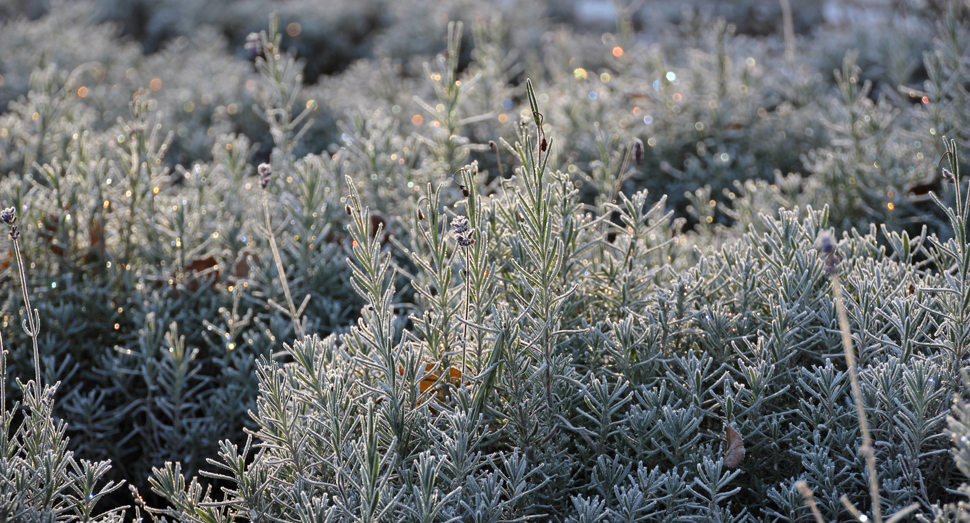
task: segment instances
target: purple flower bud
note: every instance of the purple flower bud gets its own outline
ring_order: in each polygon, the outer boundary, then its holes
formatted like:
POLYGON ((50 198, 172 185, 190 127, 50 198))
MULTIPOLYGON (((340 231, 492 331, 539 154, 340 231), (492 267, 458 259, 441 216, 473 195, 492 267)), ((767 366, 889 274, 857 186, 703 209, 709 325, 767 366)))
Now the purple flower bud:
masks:
POLYGON ((265 163, 261 163, 257 168, 259 179, 259 183, 262 189, 266 189, 269 183, 272 173, 272 169, 270 164, 265 163))
POLYGON ((453 232, 459 245, 463 247, 467 247, 473 244, 475 240, 471 237, 474 230, 470 228, 469 220, 463 216, 457 216, 452 222, 453 232))
POLYGON ((823 254, 823 261, 825 265, 825 271, 830 274, 835 274, 838 270, 837 265, 841 262, 841 258, 835 254, 836 246, 835 238, 829 232, 821 232, 818 237, 816 245, 817 249, 823 254))
POLYGON ((834 274, 838 272, 838 268, 837 266, 841 261, 841 257, 834 254, 831 254, 824 259, 825 267, 825 271, 830 274, 834 274))
POLYGON ((949 170, 945 168, 942 168, 942 174, 945 181, 950 184, 955 184, 956 182, 954 174, 949 170))
POLYGON ((830 233, 826 232, 823 232, 819 234, 817 241, 817 249, 827 256, 831 255, 834 251, 836 246, 836 242, 830 233))
POLYGON ((456 235, 460 235, 465 233, 469 231, 469 223, 467 219, 463 216, 458 216, 454 218, 451 224, 456 235))
POLYGON ((0 220, 7 224, 12 224, 16 222, 17 218, 16 214, 16 210, 13 206, 0 211, 0 220))
POLYGON ((254 32, 248 34, 244 47, 247 51, 251 59, 254 59, 263 54, 261 43, 260 35, 254 32))

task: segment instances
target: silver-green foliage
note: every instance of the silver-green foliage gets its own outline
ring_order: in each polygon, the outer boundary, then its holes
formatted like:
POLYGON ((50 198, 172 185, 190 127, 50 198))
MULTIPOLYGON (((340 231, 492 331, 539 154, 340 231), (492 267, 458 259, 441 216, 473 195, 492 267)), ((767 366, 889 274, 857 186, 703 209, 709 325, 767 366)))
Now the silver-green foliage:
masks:
MULTIPOLYGON (((228 473, 202 473, 231 484, 218 496, 183 478, 177 464, 156 469, 151 484, 173 506, 152 510, 156 517, 192 521, 275 518, 327 521, 801 521, 811 517, 794 485, 802 479, 814 489, 826 519, 842 518, 841 496, 867 508, 868 477, 864 466, 826 263, 813 245, 828 225, 827 210, 780 210, 777 218, 761 215, 763 232, 749 231, 716 251, 689 252, 699 235, 676 230, 662 198, 651 204, 645 192, 591 205, 581 203, 569 175, 549 168, 550 145, 539 103, 529 86, 530 109, 513 144, 504 144, 520 160, 513 176, 487 183, 474 162, 454 174, 460 196, 431 183, 421 193, 403 235, 389 249, 374 232, 355 179, 348 177, 353 285, 365 303, 359 321, 346 333, 321 339, 309 336, 286 347, 288 363, 261 361, 255 436, 261 445, 240 451, 228 442, 214 464, 228 473), (723 427, 731 422, 743 436, 747 456, 736 469, 726 464, 723 427), (412 303, 402 302, 396 288, 403 274, 416 292, 412 303), (615 212, 622 226, 606 219, 615 212)), ((947 242, 888 230, 863 232, 848 231, 839 242, 839 270, 849 310, 854 344, 859 348, 862 399, 874 434, 884 510, 891 514, 915 502, 926 508, 947 495, 953 466, 942 435, 948 395, 957 388, 964 354, 950 339, 965 325, 950 300, 963 295, 961 236, 947 242), (913 256, 936 256, 940 274, 920 267, 913 256)), ((965 214, 938 200, 952 214, 957 232, 965 214)))
POLYGON ((25 395, 24 411, 20 410, 21 405, 15 403, 13 409, 0 411, 0 519, 7 521, 44 522, 64 521, 119 522, 124 520, 124 507, 105 508, 101 500, 124 484, 103 480, 111 466, 109 461, 94 462, 75 458, 74 451, 68 450, 67 423, 55 420, 52 414, 53 399, 57 386, 45 387, 38 395, 31 393, 25 395))
MULTIPOLYGON (((960 85, 963 28, 953 16, 942 49, 928 116, 893 100, 877 102, 842 75, 843 97, 832 94, 811 70, 786 77, 765 42, 734 36, 726 23, 690 25, 655 48, 624 35, 583 47, 558 32, 545 41, 545 63, 516 58, 501 20, 476 25, 473 62, 460 72, 460 25, 448 26, 448 50, 415 81, 391 61, 362 63, 315 86, 305 85, 300 61, 280 49, 278 24, 260 42, 273 53, 250 63, 232 59, 208 32, 146 59, 89 24, 87 46, 54 45, 53 64, 36 67, 46 47, 23 44, 5 65, 8 94, 22 94, 0 118, 0 195, 22 212, 29 277, 45 327, 39 343, 46 383, 63 382, 53 413, 68 421, 72 447, 90 459, 113 460, 115 475, 139 481, 162 463, 153 484, 179 518, 406 519, 417 521, 550 519, 584 521, 800 520, 809 517, 793 480, 808 481, 828 519, 841 517, 840 494, 865 507, 866 480, 825 266, 812 246, 820 231, 853 223, 860 207, 871 219, 909 226, 909 236, 891 227, 847 230, 840 243, 841 267, 889 513, 914 501, 928 507, 956 485, 941 433, 946 405, 966 356, 966 301, 965 238, 935 239, 932 231, 958 231, 959 215, 929 219, 929 233, 913 222, 931 203, 908 193, 927 171, 931 138, 918 147, 912 119, 956 117, 962 90, 946 96, 948 81, 960 85), (229 504, 205 505, 207 481, 183 480, 220 455, 213 497, 226 485, 229 504), (736 424, 748 452, 739 470, 722 461, 726 423, 736 424), (275 174, 264 192, 252 176, 254 158, 268 159, 275 174), (804 178, 773 173, 801 166, 799 154, 819 147, 804 178), (311 117, 328 124, 345 108, 353 108, 337 126, 302 127, 311 117), (519 79, 523 71, 546 80, 534 94, 519 79), (816 124, 819 107, 832 107, 828 129, 816 124), (893 185, 894 215, 881 197, 885 184, 893 185), (847 205, 823 206, 842 194, 861 196, 847 205), (646 144, 640 164, 632 159, 636 136, 646 144), (245 446, 244 426, 259 439, 245 446), (300 340, 299 328, 321 335, 300 340), (325 153, 326 137, 341 141, 325 153), (350 173, 349 194, 338 188, 350 173)), ((0 42, 70 36, 69 9, 38 22, 5 25, 0 42)), ((23 313, 11 293, 4 305, 4 328, 23 313)), ((30 368, 29 353, 10 354, 15 374, 30 368)))

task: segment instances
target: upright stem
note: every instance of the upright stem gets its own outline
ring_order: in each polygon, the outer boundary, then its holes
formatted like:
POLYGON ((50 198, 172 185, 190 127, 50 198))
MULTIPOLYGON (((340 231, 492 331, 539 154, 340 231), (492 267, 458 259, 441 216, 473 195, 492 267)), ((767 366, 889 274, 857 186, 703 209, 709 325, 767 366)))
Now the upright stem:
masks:
POLYGON ((805 500, 805 504, 809 506, 817 523, 824 523, 824 521, 819 510, 813 493, 804 480, 796 482, 795 486, 799 491, 805 500))
POLYGON ((281 282, 287 304, 290 310, 290 314, 295 326, 295 330, 301 339, 305 336, 305 332, 299 317, 299 313, 291 296, 284 268, 275 239, 271 223, 268 198, 265 189, 263 192, 263 203, 265 222, 272 253, 281 282))
POLYGON ((785 55, 788 66, 792 68, 794 61, 795 45, 793 23, 793 15, 790 0, 780 0, 780 5, 782 10, 783 20, 783 28, 785 44, 785 55))
MULTIPOLYGON (((0 428, 5 431, 7 426, 6 419, 6 402, 5 398, 6 382, 6 354, 3 346, 2 333, 0 333, 0 428)), ((7 435, 0 435, 0 441, 4 441, 7 435)))
POLYGON ((468 262, 468 247, 463 247, 465 258, 465 264, 463 277, 465 290, 464 301, 464 318, 462 338, 462 359, 461 386, 464 387, 465 381, 466 365, 467 343, 467 336, 469 308, 470 297, 469 292, 470 287, 468 277, 469 273, 468 262))
POLYGON ((35 312, 31 306, 23 260, 18 241, 13 240, 18 267, 22 292, 25 304, 28 326, 28 333, 32 340, 33 347, 35 374, 35 392, 38 402, 40 401, 41 375, 39 358, 38 335, 38 330, 35 324, 35 312))
POLYGON ((626 153, 618 173, 617 174, 614 186, 610 197, 613 202, 616 202, 619 194, 622 188, 622 184, 625 178, 625 173, 631 157, 633 149, 633 145, 631 144, 626 153))
POLYGON ((865 458, 869 477, 869 487, 872 503, 873 519, 875 523, 882 523, 879 488, 873 444, 871 438, 858 376, 856 360, 852 343, 850 327, 847 314, 844 306, 840 281, 837 274, 833 273, 831 278, 835 302, 850 379, 852 392, 855 403, 862 436, 862 444, 859 451, 865 458))

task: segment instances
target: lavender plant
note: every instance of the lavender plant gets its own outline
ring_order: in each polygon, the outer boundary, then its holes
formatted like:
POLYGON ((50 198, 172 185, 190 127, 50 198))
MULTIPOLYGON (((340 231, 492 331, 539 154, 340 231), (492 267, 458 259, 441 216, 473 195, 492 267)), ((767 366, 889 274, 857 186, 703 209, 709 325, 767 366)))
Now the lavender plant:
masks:
POLYGON ((7 352, 0 337, 0 403, 3 407, 0 411, 0 444, 3 450, 0 462, 0 493, 0 512, 5 520, 45 520, 124 521, 124 506, 97 512, 95 507, 104 498, 123 484, 104 480, 111 466, 109 461, 93 462, 75 459, 73 452, 69 450, 65 423, 54 419, 52 409, 59 382, 42 386, 38 342, 40 317, 32 307, 25 278, 24 260, 19 247, 20 232, 15 208, 0 210, 0 220, 9 226, 8 240, 13 244, 27 313, 22 326, 33 341, 35 378, 24 384, 17 378, 17 384, 23 393, 25 412, 19 413, 18 402, 11 411, 6 408, 7 371, 6 360, 7 352))
MULTIPOLYGON (((728 22, 691 18, 653 41, 636 32, 634 10, 617 36, 557 27, 545 37, 519 31, 524 16, 477 20, 473 48, 461 36, 462 25, 434 15, 386 33, 376 57, 315 83, 284 13, 233 54, 211 33, 199 32, 150 56, 115 42, 110 28, 79 22, 90 34, 90 49, 63 49, 72 10, 62 5, 45 18, 2 26, 0 48, 52 34, 50 62, 39 68, 40 43, 3 64, 0 96, 15 100, 0 117, 0 200, 17 209, 26 271, 22 278, 14 249, 0 250, 5 296, 3 325, 41 318, 44 328, 12 333, 14 344, 37 349, 9 353, 11 375, 35 374, 34 383, 62 383, 46 410, 64 420, 71 452, 114 465, 100 477, 138 485, 137 517, 204 521, 237 518, 442 521, 792 521, 848 518, 842 497, 860 513, 890 513, 952 501, 957 468, 946 453, 945 418, 966 355, 961 267, 960 206, 930 216, 927 188, 958 192, 956 146, 949 144, 947 170, 933 176, 937 132, 959 127, 959 93, 947 95, 948 77, 958 84, 963 47, 945 42, 926 62, 934 99, 910 108, 904 96, 874 98, 850 60, 834 92, 809 58, 818 39, 799 38, 784 58, 772 39, 737 34, 728 22), (395 62, 387 46, 425 26, 448 38, 441 56, 395 62), (861 457, 856 398, 866 412, 872 451, 861 457), (845 322, 858 355, 852 380, 841 334, 845 322), (837 255, 842 298, 832 298, 829 271, 837 255), (820 232, 834 228, 830 254, 813 248, 820 232), (22 285, 37 311, 19 305, 22 285), (808 488, 815 506, 802 505, 808 488)), ((101 502, 116 508, 133 502, 115 489, 101 502)), ((889 76, 902 83, 919 71, 903 66, 889 76)), ((546 16, 529 11, 538 27, 549 27, 546 16)), ((10 386, 6 398, 34 396, 10 386)), ((944 26, 961 28, 957 9, 944 26)))
POLYGON ((898 514, 893 522, 944 493, 946 480, 940 476, 944 387, 952 383, 954 354, 937 346, 934 332, 916 332, 918 350, 904 354, 898 315, 845 315, 841 300, 854 300, 856 310, 873 310, 869 295, 921 303, 942 325, 946 320, 929 291, 909 292, 909 285, 929 286, 936 276, 914 270, 908 236, 890 235, 898 250, 889 254, 878 243, 875 229, 845 237, 838 257, 831 237, 816 252, 814 239, 827 228, 828 211, 781 211, 778 219, 762 216, 767 234, 748 233, 679 274, 671 270, 671 259, 685 257, 680 232, 657 234, 670 224, 662 202, 648 207, 645 193, 589 210, 566 175, 547 169, 551 150, 537 96, 528 85, 531 113, 511 148, 521 165, 488 196, 474 163, 455 174, 463 193, 453 205, 441 203, 448 196, 431 184, 410 221, 412 244, 398 244, 419 273, 407 272, 420 299, 408 308, 397 300, 393 255, 381 245, 353 178, 347 178, 355 288, 366 303, 360 320, 347 334, 302 339, 286 349, 293 363, 262 362, 257 438, 266 443, 250 466, 235 447, 225 447, 217 464, 231 474, 208 475, 234 484, 221 498, 184 479, 173 464, 154 470, 153 489, 173 505, 151 510, 158 517, 201 519, 204 507, 220 507, 222 519, 253 513, 282 518, 314 516, 338 521, 392 519, 613 521, 654 517, 667 521, 726 521, 796 519, 806 516, 797 487, 819 492, 814 509, 829 519, 844 513, 839 498, 857 518, 863 506, 880 519, 880 506, 898 514), (848 346, 854 322, 863 352, 860 363, 832 364, 840 340, 848 346), (838 262, 846 291, 830 296, 827 279, 838 262), (875 411, 871 433, 865 417, 853 418, 852 396, 859 412, 875 411), (857 453, 856 419, 863 420, 863 456, 857 453), (612 211, 621 214, 624 228, 603 219, 612 211), (246 478, 286 478, 282 484, 258 483, 246 478), (737 437, 725 441, 721 429, 729 423, 737 437), (742 472, 756 470, 758 480, 742 479, 742 472), (866 438, 879 433, 881 446, 866 438))

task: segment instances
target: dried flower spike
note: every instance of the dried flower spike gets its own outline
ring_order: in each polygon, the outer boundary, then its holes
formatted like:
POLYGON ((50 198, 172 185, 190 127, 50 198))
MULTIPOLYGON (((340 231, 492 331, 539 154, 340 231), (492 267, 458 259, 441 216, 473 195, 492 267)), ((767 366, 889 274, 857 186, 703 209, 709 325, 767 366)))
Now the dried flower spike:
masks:
POLYGON ((837 265, 841 262, 841 258, 838 256, 833 254, 828 256, 824 259, 825 267, 825 271, 830 274, 834 274, 839 271, 837 265))
POLYGON ((463 216, 458 216, 453 219, 451 224, 456 235, 461 235, 467 233, 469 230, 469 223, 467 219, 463 216))
POLYGON ((19 238, 19 233, 17 225, 15 223, 17 219, 16 210, 13 206, 0 211, 0 221, 10 225, 10 229, 9 238, 12 240, 19 238))
POLYGON ((834 274, 838 271, 837 266, 841 259, 840 257, 835 254, 836 244, 835 240, 831 234, 827 232, 822 232, 819 236, 816 245, 817 249, 824 255, 825 271, 830 274, 834 274))
POLYGON ((11 224, 15 223, 17 219, 16 210, 13 206, 0 211, 0 221, 3 221, 4 223, 11 224))
POLYGON ((247 51, 251 59, 254 59, 263 53, 259 34, 252 32, 247 35, 244 47, 247 51))
POLYGON ((488 143, 489 149, 493 151, 495 151, 497 148, 496 142, 492 140, 491 139, 488 143))
POLYGON ((836 245, 835 241, 833 237, 829 232, 823 232, 819 234, 817 241, 817 247, 819 251, 826 255, 830 255, 834 252, 836 245))
POLYGON ((260 163, 257 169, 259 180, 259 184, 262 189, 266 189, 269 183, 272 173, 272 169, 270 164, 264 163, 260 163))
POLYGON ((956 182, 954 174, 949 170, 946 168, 942 168, 942 174, 945 181, 950 184, 955 184, 956 182))
POLYGON ((463 216, 457 216, 452 222, 453 231, 455 235, 458 244, 463 247, 467 247, 475 243, 472 237, 473 229, 471 229, 468 220, 463 216))
POLYGON ((639 164, 642 160, 644 155, 644 146, 642 141, 638 138, 634 138, 633 145, 633 156, 635 163, 639 164))

